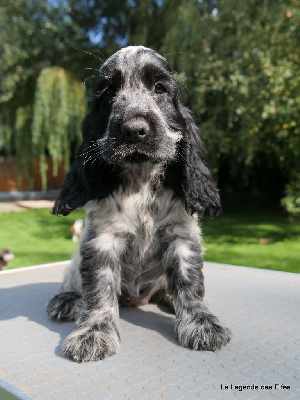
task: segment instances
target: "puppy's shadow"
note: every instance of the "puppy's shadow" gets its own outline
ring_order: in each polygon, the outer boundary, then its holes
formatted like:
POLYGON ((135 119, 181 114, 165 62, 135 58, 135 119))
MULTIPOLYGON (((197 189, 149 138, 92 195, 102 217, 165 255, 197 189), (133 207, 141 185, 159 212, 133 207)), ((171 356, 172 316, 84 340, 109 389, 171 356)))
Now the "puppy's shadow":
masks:
MULTIPOLYGON (((174 344, 178 344, 175 338, 174 327, 174 321, 175 317, 173 313, 171 313, 169 308, 164 306, 149 304, 139 308, 121 307, 120 310, 121 325, 123 320, 125 322, 123 332, 121 332, 121 335, 126 336, 127 332, 133 331, 130 329, 130 325, 134 325, 141 328, 140 334, 145 335, 145 330, 149 330, 159 334, 165 338, 165 339, 174 344)), ((133 335, 137 337, 139 333, 139 331, 135 329, 133 335)))
MULTIPOLYGON (((61 323, 54 320, 49 317, 46 311, 46 306, 51 297, 59 290, 60 284, 52 282, 46 283, 37 283, 17 286, 3 289, 0 289, 0 323, 5 329, 6 321, 9 327, 9 320, 15 320, 11 322, 15 325, 18 320, 15 340, 19 342, 19 332, 33 332, 31 334, 40 336, 42 331, 47 341, 47 330, 54 332, 60 335, 60 345, 52 348, 56 355, 62 357, 61 344, 67 336, 72 330, 75 324, 74 322, 65 322, 61 323), (28 324, 27 320, 39 325, 44 328, 39 328, 32 324, 28 324), (24 317, 25 319, 19 320, 19 317, 24 317)), ((24 347, 26 347, 26 340, 32 337, 21 334, 24 347)), ((11 337, 10 340, 13 341, 15 337, 11 337)))
MULTIPOLYGON (((28 320, 43 327, 45 332, 45 338, 47 338, 47 330, 57 333, 60 337, 59 344, 53 347, 53 352, 59 357, 64 357, 61 349, 62 343, 75 326, 75 322, 62 322, 51 319, 47 314, 46 309, 46 305, 52 296, 58 292, 60 284, 51 282, 47 284, 43 282, 0 289, 0 322, 1 326, 5 327, 4 321, 16 320, 20 317, 24 317, 28 320)), ((140 308, 120 308, 121 329, 124 328, 121 333, 123 344, 130 331, 133 336, 132 341, 138 332, 134 329, 130 329, 130 324, 140 327, 142 331, 146 329, 156 332, 172 343, 176 343, 174 335, 174 316, 168 314, 166 309, 162 308, 163 313, 153 305, 147 305, 140 308)), ((17 329, 21 332, 31 330, 36 334, 40 335, 39 329, 23 320, 19 320, 17 329)), ((26 335, 23 339, 25 347, 26 345, 26 335)), ((16 342, 20 339, 16 334, 16 342)), ((13 336, 10 340, 14 340, 13 336)))

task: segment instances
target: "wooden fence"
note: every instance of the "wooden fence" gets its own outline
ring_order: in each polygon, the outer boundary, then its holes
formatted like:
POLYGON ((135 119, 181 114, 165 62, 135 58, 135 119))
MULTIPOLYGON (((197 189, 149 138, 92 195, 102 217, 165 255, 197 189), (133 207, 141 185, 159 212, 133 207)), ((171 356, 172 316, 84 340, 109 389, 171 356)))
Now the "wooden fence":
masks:
MULTIPOLYGON (((19 179, 17 177, 17 166, 16 159, 13 157, 10 158, 0 157, 0 192, 24 191, 31 190, 42 190, 42 184, 41 175, 39 169, 39 158, 35 157, 31 159, 32 164, 33 176, 33 187, 29 188, 28 181, 24 176, 19 179)), ((47 172, 47 190, 57 189, 61 188, 65 178, 66 173, 64 164, 63 160, 59 165, 58 172, 57 176, 53 176, 52 169, 53 164, 51 157, 47 157, 47 163, 48 167, 47 172)))

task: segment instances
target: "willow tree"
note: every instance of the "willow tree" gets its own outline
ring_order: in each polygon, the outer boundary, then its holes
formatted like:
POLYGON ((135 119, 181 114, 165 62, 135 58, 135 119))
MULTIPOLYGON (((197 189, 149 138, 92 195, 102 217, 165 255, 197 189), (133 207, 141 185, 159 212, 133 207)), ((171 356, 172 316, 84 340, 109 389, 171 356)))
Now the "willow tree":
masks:
POLYGON ((80 126, 86 110, 86 92, 84 84, 75 77, 71 73, 60 67, 50 67, 41 70, 36 82, 35 90, 28 94, 27 105, 21 99, 27 97, 20 92, 19 104, 14 108, 14 102, 4 109, 1 114, 0 133, 2 147, 6 150, 6 154, 14 155, 17 160, 17 170, 19 178, 25 177, 29 183, 29 187, 33 188, 31 158, 36 155, 40 160, 40 169, 43 190, 47 189, 47 155, 51 156, 53 163, 53 176, 57 175, 59 163, 64 159, 67 170, 71 155, 71 148, 77 148, 81 140, 81 133, 80 126))
POLYGON ((94 67, 89 61, 89 41, 85 30, 72 20, 67 2, 60 0, 53 2, 49 0, 19 0, 15 2, 9 1, 0 3, 0 53, 1 57, 0 68, 0 155, 16 156, 19 175, 26 177, 32 187, 32 163, 28 161, 34 156, 39 156, 42 161, 43 188, 46 188, 46 155, 52 156, 54 163, 54 173, 57 172, 58 161, 63 157, 68 162, 71 147, 73 153, 80 137, 80 125, 84 112, 86 100, 84 86, 80 81, 84 80, 84 73, 79 73, 83 66, 94 67), (83 47, 88 52, 74 50, 83 47))
POLYGON ((37 80, 33 108, 33 113, 31 137, 32 141, 32 152, 40 157, 41 163, 42 186, 46 189, 46 173, 47 169, 46 156, 47 152, 52 157, 53 163, 53 176, 57 175, 59 162, 64 158, 67 168, 70 157, 71 142, 75 142, 79 143, 81 138, 80 127, 86 109, 85 88, 82 82, 78 81, 73 75, 62 68, 58 67, 50 67, 42 70, 37 80))

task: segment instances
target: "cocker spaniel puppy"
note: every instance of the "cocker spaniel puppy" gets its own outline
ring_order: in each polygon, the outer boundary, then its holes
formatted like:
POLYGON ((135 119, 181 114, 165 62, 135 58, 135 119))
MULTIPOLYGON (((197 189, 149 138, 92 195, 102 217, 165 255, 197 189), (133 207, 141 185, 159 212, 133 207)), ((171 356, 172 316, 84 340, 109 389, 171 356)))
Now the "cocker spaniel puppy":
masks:
POLYGON ((196 219, 202 216, 213 217, 220 212, 219 195, 205 160, 205 149, 198 130, 188 109, 181 104, 179 89, 174 76, 166 60, 154 51, 141 46, 133 46, 122 49, 110 57, 101 67, 97 95, 92 109, 82 124, 83 142, 53 209, 54 214, 67 215, 78 207, 86 206, 87 210, 83 232, 80 239, 80 250, 74 258, 58 293, 50 301, 46 309, 50 316, 59 320, 76 320, 76 327, 65 340, 63 347, 64 354, 79 362, 103 359, 115 353, 120 343, 119 316, 119 305, 137 306, 156 301, 166 302, 173 306, 176 315, 175 330, 180 345, 196 350, 218 350, 230 341, 230 332, 207 307, 204 300, 203 263, 202 258, 201 233, 196 219))

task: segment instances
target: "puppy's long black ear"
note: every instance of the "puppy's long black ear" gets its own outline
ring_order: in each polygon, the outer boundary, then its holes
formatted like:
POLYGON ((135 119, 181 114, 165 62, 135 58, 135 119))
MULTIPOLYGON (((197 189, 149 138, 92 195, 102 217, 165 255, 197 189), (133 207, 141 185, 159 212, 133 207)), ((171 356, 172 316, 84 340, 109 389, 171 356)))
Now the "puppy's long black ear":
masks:
POLYGON ((183 190, 185 198, 185 207, 190 214, 196 213, 200 216, 210 217, 211 218, 220 214, 221 210, 220 199, 218 191, 212 177, 206 161, 206 153, 204 144, 200 137, 200 133, 194 121, 190 111, 186 108, 182 106, 181 111, 186 123, 186 139, 183 148, 186 160, 184 170, 183 190))
POLYGON ((95 140, 90 137, 91 123, 93 116, 91 112, 84 120, 82 126, 83 142, 78 151, 75 159, 68 174, 67 175, 59 196, 56 201, 52 210, 52 214, 57 215, 67 215, 77 208, 82 207, 90 200, 99 200, 108 196, 120 185, 121 179, 121 175, 120 168, 115 167, 100 159, 95 140), (87 161, 85 159, 87 154, 87 161))
POLYGON ((206 153, 204 144, 200 137, 200 133, 194 121, 190 111, 186 108, 180 105, 180 112, 185 121, 186 128, 179 146, 179 152, 178 161, 170 165, 166 172, 167 185, 173 188, 179 194, 183 201, 187 211, 190 215, 197 214, 199 218, 202 216, 211 218, 220 214, 221 210, 220 199, 219 194, 208 167, 206 160, 206 153))
POLYGON ((84 145, 82 144, 79 149, 76 157, 73 163, 69 172, 66 177, 64 184, 61 190, 60 194, 55 203, 52 212, 55 215, 67 215, 77 208, 84 206, 88 200, 88 190, 86 174, 84 160, 80 155, 84 152, 84 145))

